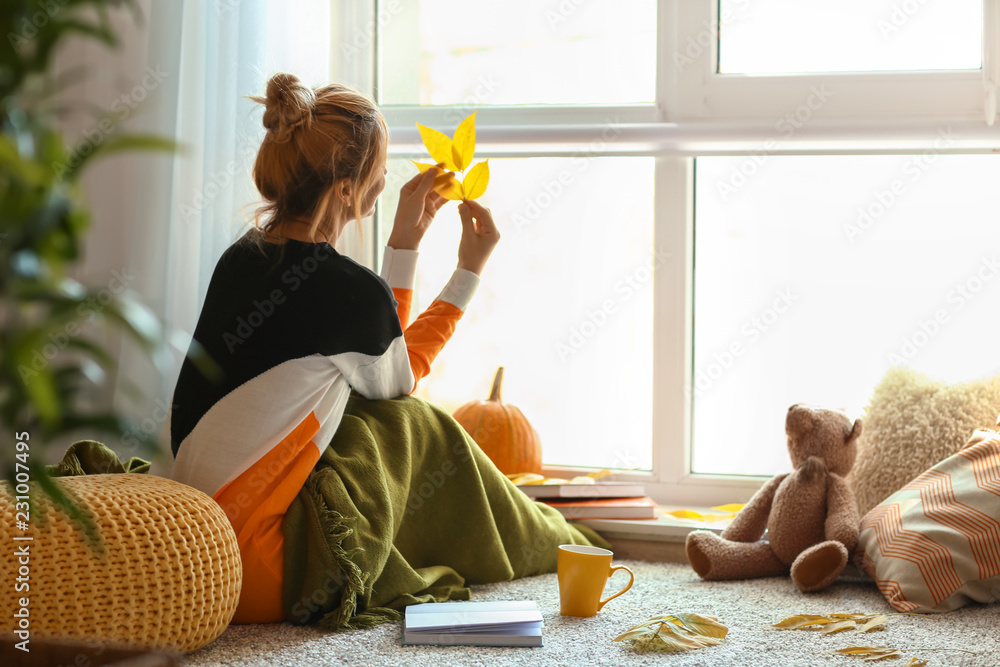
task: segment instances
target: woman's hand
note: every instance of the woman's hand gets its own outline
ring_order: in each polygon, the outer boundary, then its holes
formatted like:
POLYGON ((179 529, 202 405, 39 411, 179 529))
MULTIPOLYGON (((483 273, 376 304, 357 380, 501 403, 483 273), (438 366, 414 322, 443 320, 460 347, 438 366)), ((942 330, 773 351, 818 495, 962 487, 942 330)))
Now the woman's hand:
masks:
POLYGON ((439 165, 415 176, 401 188, 399 200, 393 228, 388 241, 388 246, 395 249, 416 250, 439 209, 447 200, 432 190, 435 178, 443 173, 443 165, 439 165))
POLYGON ((467 270, 480 275, 489 257, 500 239, 500 235, 489 210, 473 200, 462 201, 458 208, 462 223, 462 233, 458 253, 458 268, 467 270))

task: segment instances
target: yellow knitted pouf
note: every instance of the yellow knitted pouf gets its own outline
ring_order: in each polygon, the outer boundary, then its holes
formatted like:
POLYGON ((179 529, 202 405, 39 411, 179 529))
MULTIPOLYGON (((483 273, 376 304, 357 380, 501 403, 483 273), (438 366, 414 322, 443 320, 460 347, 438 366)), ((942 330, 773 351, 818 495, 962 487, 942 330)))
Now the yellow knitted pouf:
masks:
POLYGON ((220 506, 206 494, 183 484, 154 475, 129 473, 62 477, 57 480, 92 516, 103 541, 104 553, 97 555, 76 525, 41 492, 24 530, 24 514, 15 517, 15 500, 7 483, 0 484, 0 578, 6 589, 0 599, 0 634, 11 634, 27 624, 31 638, 90 639, 110 644, 191 652, 220 636, 234 616, 242 581, 242 568, 236 535, 220 506), (18 580, 27 588, 17 589, 18 580))

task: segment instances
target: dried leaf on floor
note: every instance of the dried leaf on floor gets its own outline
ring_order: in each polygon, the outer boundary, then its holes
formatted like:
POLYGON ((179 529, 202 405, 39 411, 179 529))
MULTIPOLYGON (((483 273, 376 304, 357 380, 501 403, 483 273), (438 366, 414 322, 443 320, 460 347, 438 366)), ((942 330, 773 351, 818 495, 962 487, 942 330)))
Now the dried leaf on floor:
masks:
POLYGON ((875 630, 883 630, 888 619, 888 614, 833 613, 826 615, 802 614, 789 617, 773 625, 772 627, 785 630, 820 630, 822 634, 832 634, 856 628, 860 632, 866 633, 875 630))
POLYGON ((878 661, 902 657, 902 653, 897 649, 881 646, 853 646, 833 651, 835 654, 860 657, 864 657, 865 661, 878 661))
POLYGON ((641 650, 668 651, 686 651, 721 644, 728 632, 728 628, 720 623, 717 618, 693 613, 677 613, 655 617, 630 628, 616 637, 614 641, 634 640, 634 647, 641 650))

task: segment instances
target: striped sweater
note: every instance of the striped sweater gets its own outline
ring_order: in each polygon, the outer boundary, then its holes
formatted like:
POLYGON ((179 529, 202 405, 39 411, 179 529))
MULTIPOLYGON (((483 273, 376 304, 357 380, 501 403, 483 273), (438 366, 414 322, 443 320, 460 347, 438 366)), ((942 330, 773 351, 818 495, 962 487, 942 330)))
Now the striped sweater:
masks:
POLYGON ((370 399, 387 399, 410 393, 451 336, 480 279, 468 271, 457 269, 441 294, 412 324, 408 324, 417 252, 386 248, 381 277, 336 252, 329 244, 290 240, 283 245, 264 243, 264 253, 244 237, 223 254, 212 277, 194 337, 223 372, 211 382, 188 359, 184 360, 173 397, 167 429, 175 459, 172 478, 206 492, 220 503, 235 528, 243 557, 245 585, 256 578, 263 588, 245 589, 235 621, 258 622, 280 620, 281 519, 339 425, 351 389, 370 399))

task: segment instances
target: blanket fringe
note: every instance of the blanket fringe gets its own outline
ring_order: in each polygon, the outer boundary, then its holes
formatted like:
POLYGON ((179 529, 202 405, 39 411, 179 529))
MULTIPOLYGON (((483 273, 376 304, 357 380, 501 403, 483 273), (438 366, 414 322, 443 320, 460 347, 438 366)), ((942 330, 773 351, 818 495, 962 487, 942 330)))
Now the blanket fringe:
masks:
MULTIPOLYGON (((362 551, 360 547, 346 549, 343 542, 355 532, 348 519, 339 512, 329 507, 323 495, 319 490, 321 474, 309 476, 304 487, 315 501, 317 516, 326 538, 326 543, 343 579, 341 590, 340 603, 333 609, 322 616, 317 623, 318 627, 329 630, 353 629, 355 625, 358 595, 364 595, 366 584, 365 575, 353 559, 354 555, 362 551)), ((364 619, 358 627, 370 627, 377 624, 364 619)), ((397 619, 385 618, 386 621, 397 619)))

